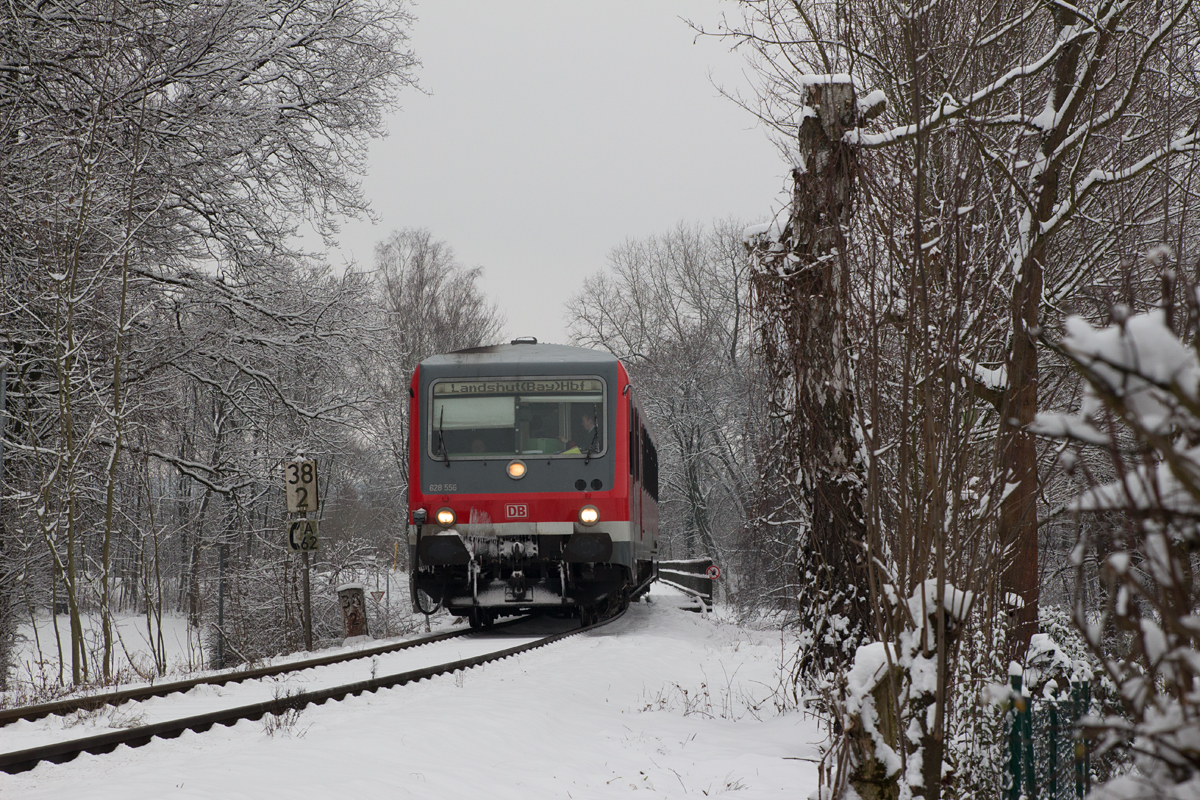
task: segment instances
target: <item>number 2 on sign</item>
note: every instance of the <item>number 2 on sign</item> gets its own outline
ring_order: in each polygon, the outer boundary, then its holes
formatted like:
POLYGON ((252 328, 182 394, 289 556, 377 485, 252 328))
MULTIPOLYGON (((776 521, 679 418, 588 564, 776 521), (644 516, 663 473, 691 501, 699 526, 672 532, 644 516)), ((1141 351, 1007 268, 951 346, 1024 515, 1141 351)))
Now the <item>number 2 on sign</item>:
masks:
POLYGON ((288 512, 315 511, 318 504, 316 462, 311 460, 289 462, 285 466, 285 481, 287 500, 288 512))

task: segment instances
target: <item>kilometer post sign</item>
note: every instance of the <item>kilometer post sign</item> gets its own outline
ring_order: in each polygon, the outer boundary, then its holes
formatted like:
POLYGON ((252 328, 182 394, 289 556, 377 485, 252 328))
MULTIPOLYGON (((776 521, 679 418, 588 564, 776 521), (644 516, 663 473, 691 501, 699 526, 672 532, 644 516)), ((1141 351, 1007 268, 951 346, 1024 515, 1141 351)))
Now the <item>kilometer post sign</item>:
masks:
POLYGON ((287 506, 287 511, 293 513, 308 512, 314 512, 318 510, 317 469, 316 460, 296 460, 284 465, 287 506))
MULTIPOLYGON (((307 514, 318 510, 317 464, 315 460, 295 460, 284 465, 284 471, 287 507, 289 513, 307 514)), ((318 521, 314 519, 305 519, 292 520, 287 523, 287 535, 289 547, 293 550, 307 553, 318 549, 318 521)))

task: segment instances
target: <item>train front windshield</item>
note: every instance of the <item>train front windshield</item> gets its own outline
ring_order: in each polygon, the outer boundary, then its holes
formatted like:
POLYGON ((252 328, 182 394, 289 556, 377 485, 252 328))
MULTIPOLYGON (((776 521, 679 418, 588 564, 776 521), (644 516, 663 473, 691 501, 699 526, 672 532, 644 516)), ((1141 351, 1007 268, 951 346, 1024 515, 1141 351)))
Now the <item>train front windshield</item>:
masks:
POLYGON ((601 428, 605 415, 605 382, 599 378, 555 378, 536 379, 496 379, 440 380, 433 384, 428 429, 428 452, 434 458, 465 459, 509 458, 523 456, 573 458, 595 457, 607 451, 606 434, 601 428))

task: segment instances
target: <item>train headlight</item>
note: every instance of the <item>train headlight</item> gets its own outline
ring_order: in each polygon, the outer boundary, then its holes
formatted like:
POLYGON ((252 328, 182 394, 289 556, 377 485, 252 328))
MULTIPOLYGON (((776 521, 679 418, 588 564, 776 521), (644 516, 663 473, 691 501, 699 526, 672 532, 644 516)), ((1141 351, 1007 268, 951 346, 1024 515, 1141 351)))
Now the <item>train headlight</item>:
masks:
POLYGON ((438 524, 447 528, 455 524, 456 516, 453 510, 447 507, 443 507, 436 512, 435 518, 438 524))
POLYGON ((586 505, 580 509, 578 517, 581 524, 589 527, 599 522, 600 516, 598 509, 592 505, 586 505))
POLYGON ((507 465, 507 473, 509 477, 515 480, 518 480, 524 477, 527 471, 525 463, 519 460, 514 460, 507 465))

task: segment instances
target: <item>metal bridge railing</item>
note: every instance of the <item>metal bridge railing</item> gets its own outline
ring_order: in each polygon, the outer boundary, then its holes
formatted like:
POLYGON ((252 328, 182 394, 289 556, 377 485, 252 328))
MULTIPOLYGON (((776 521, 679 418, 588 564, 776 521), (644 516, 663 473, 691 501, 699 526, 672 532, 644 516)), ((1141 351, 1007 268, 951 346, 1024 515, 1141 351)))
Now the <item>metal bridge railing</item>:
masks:
POLYGON ((702 601, 706 609, 711 609, 713 602, 713 588, 719 572, 711 558, 699 558, 695 559, 658 561, 658 580, 702 601))

